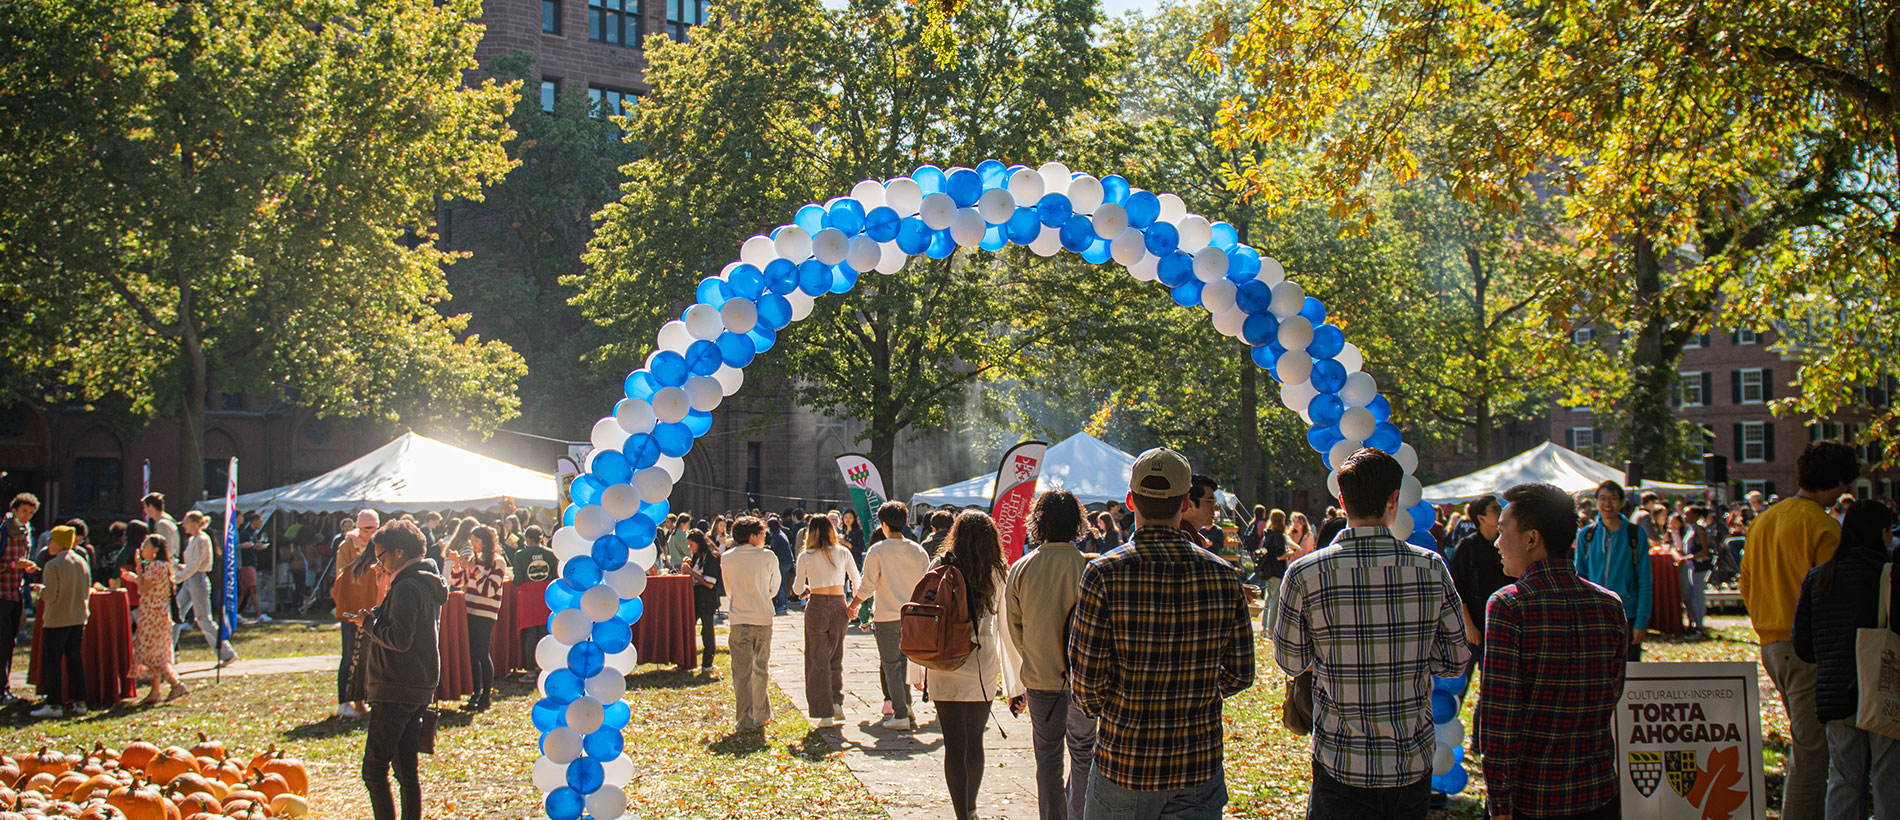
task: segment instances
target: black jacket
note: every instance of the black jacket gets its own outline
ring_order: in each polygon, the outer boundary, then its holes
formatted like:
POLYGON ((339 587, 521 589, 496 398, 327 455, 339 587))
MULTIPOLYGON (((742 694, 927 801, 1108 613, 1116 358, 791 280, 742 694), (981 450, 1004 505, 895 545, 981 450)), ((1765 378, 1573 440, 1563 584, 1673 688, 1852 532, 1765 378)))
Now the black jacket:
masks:
POLYGON ((1793 639, 1798 657, 1816 665, 1815 699, 1818 719, 1823 722, 1854 717, 1859 703, 1856 669, 1856 633, 1859 628, 1873 628, 1876 623, 1879 586, 1885 557, 1875 550, 1862 549, 1838 556, 1831 591, 1823 596, 1815 591, 1821 566, 1810 571, 1803 582, 1793 626, 1793 639))
POLYGON ((1500 554, 1493 539, 1485 539, 1480 531, 1474 530, 1457 544, 1452 553, 1449 566, 1455 587, 1471 617, 1473 627, 1481 636, 1484 632, 1488 601, 1491 595, 1517 580, 1503 572, 1500 554))
POLYGON ((422 559, 404 568, 392 579, 387 593, 365 625, 359 640, 367 639, 366 692, 368 701, 418 705, 432 704, 440 678, 440 653, 437 640, 441 610, 448 597, 448 586, 431 560, 422 559))

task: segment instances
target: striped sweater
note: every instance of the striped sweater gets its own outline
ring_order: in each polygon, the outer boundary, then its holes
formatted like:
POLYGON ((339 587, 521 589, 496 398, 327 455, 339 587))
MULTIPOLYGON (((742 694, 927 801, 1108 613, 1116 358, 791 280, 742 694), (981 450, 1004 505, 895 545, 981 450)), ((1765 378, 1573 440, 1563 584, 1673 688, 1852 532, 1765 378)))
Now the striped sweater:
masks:
POLYGON ((498 555, 492 565, 484 566, 473 560, 465 561, 453 571, 455 589, 465 592, 465 599, 468 615, 497 620, 508 572, 506 562, 498 555))

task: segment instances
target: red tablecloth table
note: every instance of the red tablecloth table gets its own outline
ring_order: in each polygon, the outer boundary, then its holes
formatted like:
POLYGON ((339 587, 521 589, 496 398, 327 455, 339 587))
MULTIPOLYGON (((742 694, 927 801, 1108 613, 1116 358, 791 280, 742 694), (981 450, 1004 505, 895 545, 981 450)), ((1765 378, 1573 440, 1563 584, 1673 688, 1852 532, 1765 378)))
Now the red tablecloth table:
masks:
MULTIPOLYGON (((136 694, 137 688, 131 672, 133 662, 131 625, 126 593, 122 591, 92 592, 89 597, 89 618, 82 640, 81 650, 84 660, 87 702, 92 706, 109 707, 136 694)), ((42 632, 40 620, 36 617, 33 631, 27 681, 36 686, 40 684, 42 632)), ((74 681, 66 680, 64 686, 68 692, 58 693, 57 700, 67 703, 74 681)), ((49 693, 40 692, 41 697, 49 697, 49 693)))
POLYGON ((694 668, 697 663, 693 630, 693 596, 691 578, 684 575, 649 576, 647 586, 642 596, 644 614, 633 626, 633 645, 638 649, 638 661, 643 664, 674 664, 681 670, 694 668))
POLYGON ((516 621, 516 612, 520 595, 519 588, 510 583, 504 585, 498 617, 492 636, 490 653, 495 675, 499 677, 527 667, 527 660, 524 656, 516 621))
POLYGON ((451 591, 442 610, 438 638, 441 671, 436 696, 436 700, 457 700, 472 694, 474 689, 469 647, 465 594, 459 591, 451 591))
POLYGON ((1665 634, 1683 634, 1687 632, 1685 610, 1675 553, 1667 550, 1657 550, 1650 553, 1652 568, 1652 610, 1648 625, 1649 631, 1665 634))

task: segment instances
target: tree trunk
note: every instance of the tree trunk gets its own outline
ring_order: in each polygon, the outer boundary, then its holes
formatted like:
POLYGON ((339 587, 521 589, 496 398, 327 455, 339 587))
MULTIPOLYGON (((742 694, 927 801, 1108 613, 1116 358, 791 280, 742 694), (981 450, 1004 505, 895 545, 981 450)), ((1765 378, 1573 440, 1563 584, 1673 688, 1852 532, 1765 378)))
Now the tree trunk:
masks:
POLYGON ((885 490, 895 497, 898 491, 894 466, 894 452, 899 430, 895 420, 898 409, 893 402, 882 405, 874 415, 871 429, 869 458, 885 481, 885 490))
POLYGON ((1490 466, 1493 458, 1493 418, 1489 402, 1492 394, 1490 369, 1491 339, 1487 301, 1488 297, 1489 272, 1478 249, 1468 245, 1465 249, 1466 260, 1473 276, 1473 299, 1474 315, 1472 341, 1475 365, 1472 384, 1479 391, 1472 404, 1476 451, 1481 465, 1490 466))
POLYGON ((1633 380, 1624 417, 1623 443, 1628 460, 1638 466, 1645 477, 1662 477, 1673 463, 1675 416, 1669 401, 1669 394, 1676 380, 1676 361, 1681 345, 1673 345, 1675 355, 1667 355, 1663 336, 1670 321, 1662 304, 1661 261, 1652 242, 1647 237, 1636 237, 1633 249, 1635 302, 1642 325, 1632 340, 1631 365, 1633 380))
POLYGON ((1241 361, 1239 382, 1241 411, 1236 419, 1236 438, 1239 448, 1238 476, 1234 491, 1244 504, 1265 504, 1260 493, 1262 480, 1261 457, 1259 436, 1258 383, 1258 372, 1249 350, 1243 348, 1240 354, 1241 361))
POLYGON ((203 451, 208 380, 207 364, 198 330, 189 319, 189 295, 180 299, 180 366, 183 386, 180 404, 177 484, 167 496, 175 500, 167 510, 176 513, 202 499, 204 490, 203 451))

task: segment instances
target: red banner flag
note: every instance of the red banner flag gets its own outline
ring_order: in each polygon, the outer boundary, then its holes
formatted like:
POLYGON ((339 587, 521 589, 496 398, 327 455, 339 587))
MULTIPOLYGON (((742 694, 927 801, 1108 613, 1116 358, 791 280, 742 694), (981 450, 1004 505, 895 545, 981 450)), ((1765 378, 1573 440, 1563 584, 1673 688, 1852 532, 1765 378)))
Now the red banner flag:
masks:
POLYGON ((1026 535, 1026 519, 1035 496, 1037 483, 1049 444, 1039 441, 1024 441, 1014 446, 1004 455, 996 475, 990 512, 997 525, 1006 562, 1012 563, 1023 554, 1026 535))

